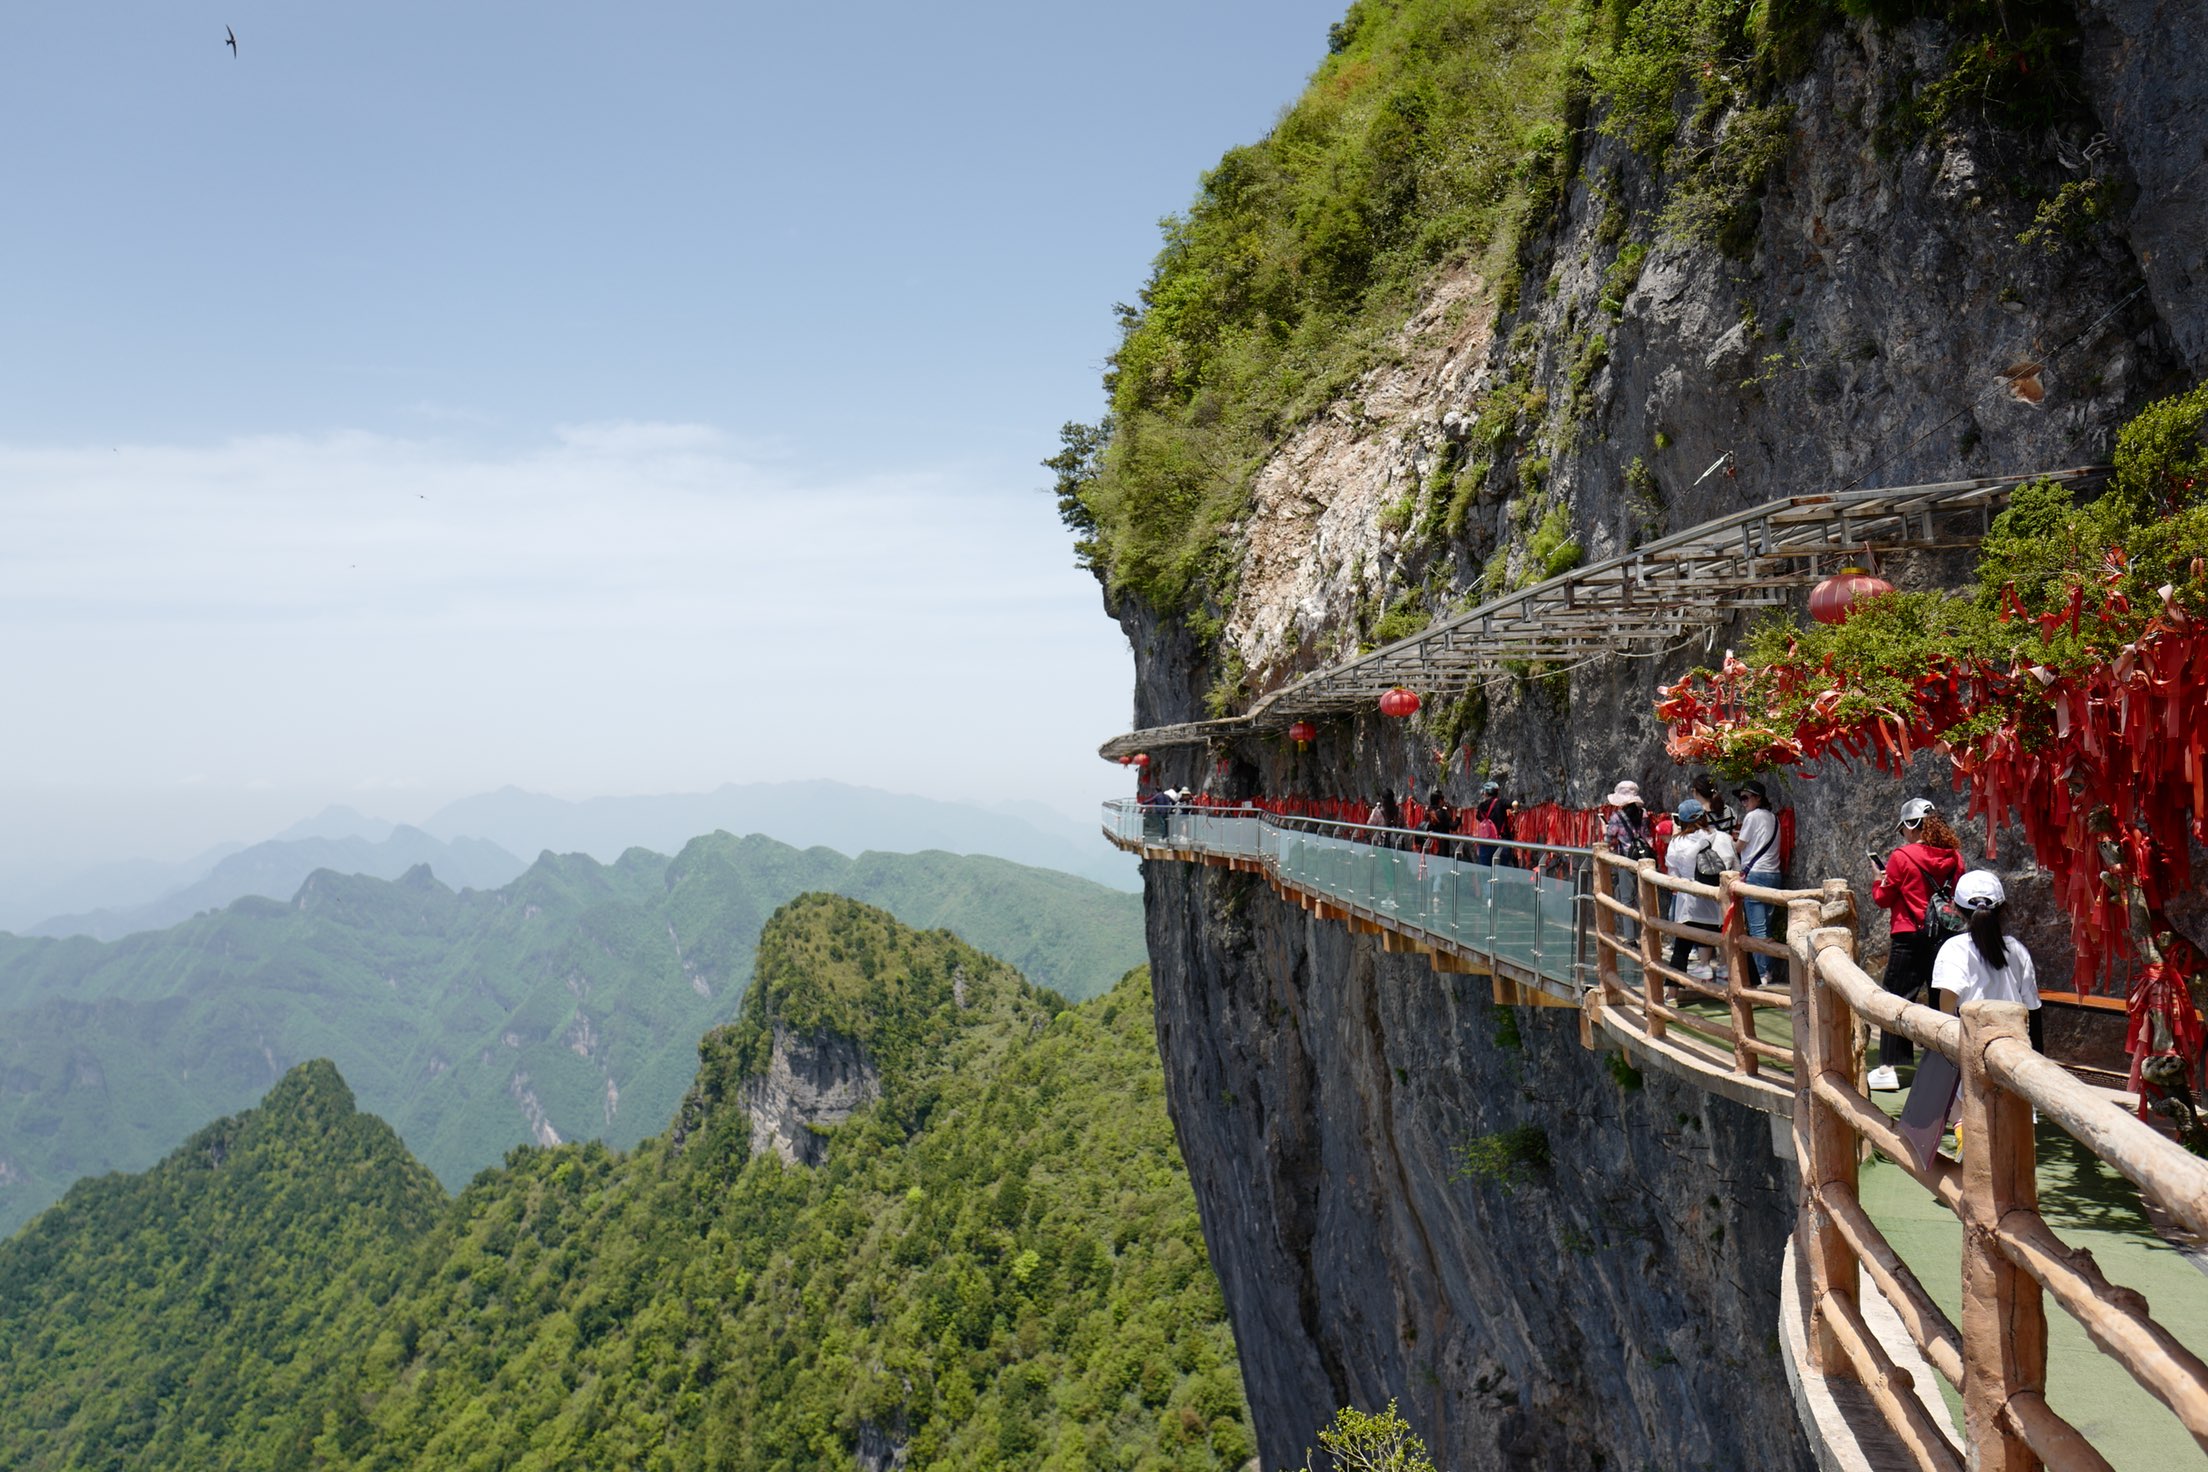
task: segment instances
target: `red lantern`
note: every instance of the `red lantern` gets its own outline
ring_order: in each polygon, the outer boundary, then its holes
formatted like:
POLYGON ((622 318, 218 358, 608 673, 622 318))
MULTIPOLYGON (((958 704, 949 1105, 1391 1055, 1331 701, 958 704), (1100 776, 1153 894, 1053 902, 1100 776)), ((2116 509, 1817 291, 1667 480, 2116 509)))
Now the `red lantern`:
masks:
POLYGON ((1131 763, 1138 768, 1147 769, 1151 764, 1151 757, 1146 753, 1137 753, 1131 759, 1131 763))
POLYGON ((1306 720, 1298 720, 1289 727, 1288 734, 1300 750, 1306 747, 1316 736, 1316 727, 1306 720))
POLYGON ((1379 708, 1384 715, 1403 719, 1416 713, 1421 707, 1420 697, 1409 689, 1398 687, 1385 693, 1380 699, 1379 708))
POLYGON ((1893 585, 1881 578, 1855 567, 1847 567, 1837 574, 1822 581, 1811 592, 1808 612, 1819 622, 1836 625, 1844 623, 1858 603, 1869 598, 1894 592, 1893 585))
POLYGON ((1116 760, 1123 766, 1131 765, 1132 761, 1132 757, 1128 755, 1123 755, 1116 760))

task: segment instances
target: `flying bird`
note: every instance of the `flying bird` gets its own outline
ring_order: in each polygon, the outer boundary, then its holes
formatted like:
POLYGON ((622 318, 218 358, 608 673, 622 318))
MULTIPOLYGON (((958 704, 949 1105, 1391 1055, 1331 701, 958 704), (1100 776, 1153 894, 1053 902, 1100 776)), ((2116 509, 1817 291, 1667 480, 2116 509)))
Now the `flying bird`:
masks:
POLYGON ((238 53, 237 41, 233 29, 226 25, 226 43, 233 53, 234 60, 238 53))

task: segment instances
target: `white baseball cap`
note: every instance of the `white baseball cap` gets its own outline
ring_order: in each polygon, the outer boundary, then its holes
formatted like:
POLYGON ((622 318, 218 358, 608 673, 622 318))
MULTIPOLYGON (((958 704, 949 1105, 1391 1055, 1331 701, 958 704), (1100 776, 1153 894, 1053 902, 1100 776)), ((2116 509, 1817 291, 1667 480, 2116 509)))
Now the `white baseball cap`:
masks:
POLYGON ((1953 892, 1955 902, 1959 908, 1978 911, 1990 910, 2005 903, 2005 891, 1998 876, 1989 870, 1972 870, 1965 873, 1957 882, 1953 892))
POLYGON ((1917 823, 1936 812, 1936 806, 1925 798, 1912 798, 1902 805, 1899 822, 1904 825, 1917 823))

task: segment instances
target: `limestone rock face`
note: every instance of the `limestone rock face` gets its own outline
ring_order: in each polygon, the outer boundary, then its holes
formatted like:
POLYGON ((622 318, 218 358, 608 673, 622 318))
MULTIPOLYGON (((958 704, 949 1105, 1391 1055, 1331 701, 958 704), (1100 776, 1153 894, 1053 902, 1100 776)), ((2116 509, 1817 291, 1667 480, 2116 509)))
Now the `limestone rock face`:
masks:
POLYGON ((1486 978, 1435 975, 1422 958, 1382 955, 1376 942, 1282 904, 1251 877, 1157 863, 1146 874, 1159 1036, 1177 1127, 1229 1307, 1266 1466, 1293 1466, 1337 1406, 1377 1407, 1396 1396, 1443 1466, 1454 1469, 1620 1467, 1809 1468, 1775 1341, 1780 1263, 1795 1198, 1765 1117, 1652 1074, 1628 1088, 1578 1043, 1576 1013, 1517 1008, 1518 1046, 1502 1042, 1486 978), (1465 1168, 1466 1146, 1532 1128, 1545 1138, 1550 1164, 1498 1176, 1465 1168))
POLYGON ((800 1036, 778 1022, 773 1025, 770 1061, 765 1076, 745 1081, 740 1100, 750 1120, 752 1153, 771 1150, 787 1164, 818 1165, 825 1152, 825 1140, 811 1127, 837 1125, 882 1096, 878 1073, 855 1042, 837 1035, 800 1036))
POLYGON ((2091 0, 2080 8, 2086 24, 2086 78, 2108 135, 2119 147, 2137 192, 2125 224, 2158 310, 2194 373, 2208 372, 2208 143, 2208 40, 2199 6, 2190 0, 2091 0))

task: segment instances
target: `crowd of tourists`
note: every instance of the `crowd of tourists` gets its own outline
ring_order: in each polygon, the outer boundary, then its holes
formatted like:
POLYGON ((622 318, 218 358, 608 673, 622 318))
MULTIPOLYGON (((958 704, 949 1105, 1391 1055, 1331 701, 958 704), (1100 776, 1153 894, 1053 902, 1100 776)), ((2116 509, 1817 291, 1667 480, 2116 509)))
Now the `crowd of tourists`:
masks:
MULTIPOLYGON (((2007 896, 1998 874, 1965 868, 1958 836, 1926 798, 1905 801, 1895 826, 1903 842, 1883 856, 1871 850, 1872 902, 1890 913, 1890 945, 1882 983, 1888 992, 1921 1003, 1928 988, 1944 1008, 1982 999, 2017 1001, 2029 1009, 2032 1046, 2044 1046, 2035 966, 2027 948, 2007 931, 2007 896)), ((1620 781, 1606 799, 1605 843, 1615 854, 1653 861, 1674 878, 1711 886, 1726 872, 1738 872, 1746 884, 1768 890, 1781 888, 1788 842, 1764 784, 1750 780, 1733 789, 1738 811, 1728 807, 1714 779, 1702 773, 1677 808, 1652 818, 1636 782, 1620 781)), ((1897 1033, 1881 1033, 1879 1062, 1866 1079, 1873 1091, 1899 1089, 1899 1067, 1913 1060, 1912 1041, 1897 1033)), ((1672 896, 1671 922, 1715 929, 1723 923, 1718 900, 1709 895, 1680 891, 1672 896)), ((1685 937, 1674 937, 1668 967, 1695 980, 1714 981, 1713 952, 1685 937)), ((1779 906, 1743 896, 1744 927, 1752 937, 1784 939, 1779 906)), ((1778 958, 1750 953, 1757 985, 1785 984, 1778 958)), ((1629 892, 1636 882, 1627 875, 1620 889, 1629 892)))
MULTIPOLYGON (((1146 830, 1162 836, 1169 813, 1180 806, 1323 816, 1367 832, 1374 844, 1471 859, 1482 865, 1537 866, 1539 844, 1581 847, 1595 838, 1621 857, 1652 860, 1671 877, 1709 887, 1729 871, 1757 889, 1780 889, 1792 848, 1791 814, 1776 811, 1764 783, 1741 781, 1728 796, 1710 773, 1700 773, 1675 807, 1649 801, 1634 780, 1618 780, 1595 814, 1540 804, 1541 834, 1526 833, 1529 808, 1496 776, 1484 781, 1472 805, 1457 809, 1437 786, 1423 805, 1385 789, 1376 802, 1242 799, 1223 801, 1182 789, 1141 785, 1146 830)), ((1928 989, 1944 1008, 1979 999, 2018 1001, 2029 1009, 2032 1045, 2043 1042, 2036 969, 2027 948, 2007 931, 2007 896, 1996 873, 1965 868, 1959 839, 1931 801, 1914 797, 1903 804, 1895 828, 1902 841, 1884 856, 1872 850, 1872 903, 1890 913, 1890 941, 1883 982, 1887 992, 1922 1002, 1928 989)), ((1899 1068, 1914 1058, 1909 1038, 1882 1033, 1877 1064, 1867 1078, 1873 1091, 1900 1088, 1899 1068)), ((1715 983, 1715 953, 1686 937, 1673 937, 1667 967, 1695 981, 1715 983)), ((1702 893, 1674 891, 1669 921, 1713 930, 1724 923, 1718 899, 1702 893)), ((1753 937, 1783 941, 1783 913, 1777 904, 1743 897, 1744 929, 1753 937)), ((1777 957, 1750 954, 1756 985, 1784 987, 1786 980, 1777 957)), ((1618 897, 1633 904, 1635 880, 1623 875, 1618 897)))

